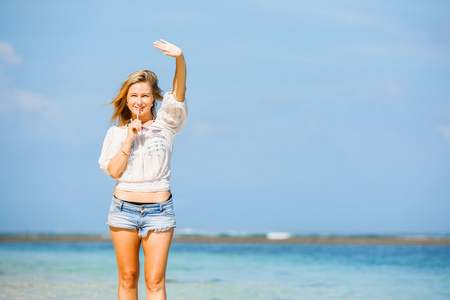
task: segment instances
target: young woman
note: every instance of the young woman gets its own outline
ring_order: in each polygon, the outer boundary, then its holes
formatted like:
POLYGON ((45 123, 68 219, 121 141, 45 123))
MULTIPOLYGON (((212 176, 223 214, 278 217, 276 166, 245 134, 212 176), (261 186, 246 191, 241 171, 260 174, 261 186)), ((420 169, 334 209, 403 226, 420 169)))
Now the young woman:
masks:
POLYGON ((185 125, 187 110, 185 98, 186 86, 186 66, 183 53, 180 48, 163 40, 154 42, 155 47, 176 60, 176 68, 173 84, 173 90, 169 90, 162 98, 157 77, 153 72, 146 70, 138 71, 132 74, 124 81, 115 98, 110 104, 114 104, 114 112, 111 121, 119 124, 110 128, 106 134, 99 162, 101 169, 116 180, 116 184, 107 222, 110 227, 110 231, 115 250, 118 267, 119 282, 118 299, 138 299, 139 255, 141 243, 145 254, 145 279, 148 299, 166 299, 165 276, 169 250, 176 224, 169 182, 171 173, 170 164, 174 137, 181 132, 185 125), (156 100, 162 100, 162 106, 156 114, 156 100))

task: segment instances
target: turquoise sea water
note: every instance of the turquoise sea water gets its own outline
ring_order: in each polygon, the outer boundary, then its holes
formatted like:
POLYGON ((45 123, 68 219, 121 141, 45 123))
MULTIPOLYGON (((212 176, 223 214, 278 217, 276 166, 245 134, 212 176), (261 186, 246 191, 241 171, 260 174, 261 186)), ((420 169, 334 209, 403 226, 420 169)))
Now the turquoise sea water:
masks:
MULTIPOLYGON (((343 245, 221 244, 190 244, 174 243, 171 249, 167 277, 168 299, 357 299, 450 299, 450 246, 343 245)), ((116 299, 117 273, 113 246, 109 243, 0 243, 0 299, 116 299)), ((145 299, 145 289, 141 270, 140 299, 145 299)))

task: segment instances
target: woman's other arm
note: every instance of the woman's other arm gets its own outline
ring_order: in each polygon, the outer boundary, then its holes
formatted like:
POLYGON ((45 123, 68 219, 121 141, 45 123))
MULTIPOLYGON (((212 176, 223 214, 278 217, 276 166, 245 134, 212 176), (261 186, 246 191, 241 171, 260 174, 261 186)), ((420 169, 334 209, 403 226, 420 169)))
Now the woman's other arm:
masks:
POLYGON ((156 41, 153 43, 156 48, 164 52, 164 54, 173 57, 175 57, 176 61, 176 69, 174 77, 172 94, 175 100, 180 101, 178 102, 183 102, 185 98, 187 72, 186 65, 183 53, 181 49, 176 46, 161 39, 161 41, 156 41))

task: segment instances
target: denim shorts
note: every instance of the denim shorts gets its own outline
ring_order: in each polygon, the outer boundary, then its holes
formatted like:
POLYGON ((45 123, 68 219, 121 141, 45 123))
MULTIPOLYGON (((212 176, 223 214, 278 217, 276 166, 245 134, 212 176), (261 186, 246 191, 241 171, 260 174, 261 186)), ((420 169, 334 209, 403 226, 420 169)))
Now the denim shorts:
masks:
POLYGON ((113 197, 108 216, 107 224, 113 227, 128 229, 134 229, 138 230, 138 236, 141 238, 147 236, 148 232, 152 230, 156 232, 164 231, 176 226, 175 212, 174 212, 172 196, 169 200, 162 203, 137 205, 126 202, 113 197))

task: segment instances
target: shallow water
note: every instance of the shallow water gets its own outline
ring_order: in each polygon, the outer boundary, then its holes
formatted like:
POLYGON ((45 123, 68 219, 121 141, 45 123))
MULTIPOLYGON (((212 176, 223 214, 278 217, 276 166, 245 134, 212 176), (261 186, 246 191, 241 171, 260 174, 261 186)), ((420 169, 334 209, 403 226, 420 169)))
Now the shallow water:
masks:
MULTIPOLYGON (((171 249, 167 274, 168 299, 366 299, 450 299, 450 246, 343 245, 203 244, 190 244, 174 243, 171 249)), ((117 273, 113 246, 109 243, 0 243, 0 299, 116 299, 117 273)), ((140 299, 145 299, 144 281, 140 279, 140 299)))

